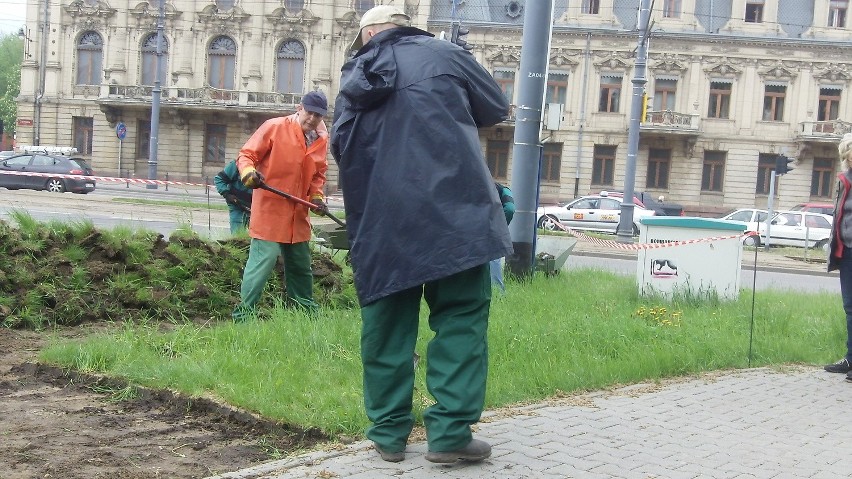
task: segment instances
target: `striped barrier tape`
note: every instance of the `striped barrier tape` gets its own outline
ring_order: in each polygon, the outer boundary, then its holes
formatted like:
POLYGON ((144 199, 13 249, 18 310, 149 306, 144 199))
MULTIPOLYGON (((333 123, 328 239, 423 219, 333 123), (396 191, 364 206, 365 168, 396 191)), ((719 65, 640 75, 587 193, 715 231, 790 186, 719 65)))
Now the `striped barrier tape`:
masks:
POLYGON ((0 170, 0 174, 4 174, 22 176, 69 179, 84 180, 88 180, 123 183, 130 183, 150 185, 166 185, 185 186, 208 187, 213 187, 213 185, 199 183, 176 181, 133 178, 125 178, 81 175, 59 174, 12 171, 0 170))
POLYGON ((745 237, 757 235, 759 233, 753 232, 747 232, 743 234, 692 239, 659 243, 621 243, 611 240, 606 240, 587 235, 577 230, 573 230, 556 220, 551 220, 551 224, 557 227, 563 231, 571 234, 579 240, 600 246, 618 249, 634 251, 645 249, 657 249, 684 245, 732 239, 738 239, 742 240, 745 237))

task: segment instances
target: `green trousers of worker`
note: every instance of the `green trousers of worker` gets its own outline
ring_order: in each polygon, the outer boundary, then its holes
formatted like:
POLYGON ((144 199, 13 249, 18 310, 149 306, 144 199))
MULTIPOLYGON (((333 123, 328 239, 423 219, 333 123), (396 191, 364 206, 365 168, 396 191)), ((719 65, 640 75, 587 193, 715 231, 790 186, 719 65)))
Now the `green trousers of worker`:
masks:
POLYGON ((252 315, 264 289, 268 279, 274 268, 279 255, 283 255, 284 259, 287 297, 299 306, 311 312, 318 310, 318 305, 313 299, 313 276, 311 266, 311 256, 309 243, 305 242, 289 244, 273 242, 252 238, 250 243, 249 256, 244 270, 241 288, 241 302, 233 311, 232 316, 235 321, 243 321, 252 315))
POLYGON ((414 424, 412 409, 414 378, 413 356, 417 338, 421 298, 425 298, 429 311, 429 327, 435 334, 428 344, 426 355, 426 379, 428 391, 437 402, 425 410, 424 417, 429 450, 437 452, 455 450, 465 446, 473 439, 470 426, 478 421, 483 411, 487 376, 487 331, 491 297, 490 269, 487 263, 460 273, 388 296, 363 307, 361 349, 364 377, 364 396, 366 413, 373 425, 367 429, 367 437, 389 452, 403 451, 414 424))

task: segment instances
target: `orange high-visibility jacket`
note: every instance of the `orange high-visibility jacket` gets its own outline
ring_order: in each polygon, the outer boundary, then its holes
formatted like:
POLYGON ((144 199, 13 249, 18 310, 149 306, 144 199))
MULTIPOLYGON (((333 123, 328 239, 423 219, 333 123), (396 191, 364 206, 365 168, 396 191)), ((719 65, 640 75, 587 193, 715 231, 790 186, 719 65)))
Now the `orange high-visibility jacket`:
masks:
MULTIPOLYGON (((297 120, 297 113, 289 116, 270 119, 260 126, 240 150, 237 162, 241 177, 247 167, 252 166, 263 175, 267 184, 293 196, 308 201, 314 196, 322 196, 327 168, 328 133, 323 121, 317 128, 318 138, 308 147, 301 127, 297 120)), ((249 234, 253 238, 281 243, 298 243, 310 240, 311 232, 308 207, 266 190, 256 189, 253 193, 249 234)))

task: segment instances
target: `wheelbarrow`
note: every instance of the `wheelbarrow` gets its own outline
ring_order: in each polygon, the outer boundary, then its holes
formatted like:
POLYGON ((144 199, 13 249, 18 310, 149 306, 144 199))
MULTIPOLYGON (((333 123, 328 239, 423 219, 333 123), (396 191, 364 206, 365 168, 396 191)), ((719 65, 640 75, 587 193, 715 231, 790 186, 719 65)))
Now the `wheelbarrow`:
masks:
POLYGON ((340 251, 349 251, 349 246, 346 229, 336 224, 317 224, 312 226, 315 236, 321 241, 321 245, 331 250, 333 255, 340 251))

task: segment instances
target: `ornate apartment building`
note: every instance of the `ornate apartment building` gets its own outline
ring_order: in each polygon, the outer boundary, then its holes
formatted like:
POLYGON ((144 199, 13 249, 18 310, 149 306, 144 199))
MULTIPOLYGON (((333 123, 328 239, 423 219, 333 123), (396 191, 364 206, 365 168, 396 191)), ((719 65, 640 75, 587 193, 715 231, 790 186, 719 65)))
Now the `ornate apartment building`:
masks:
MULTIPOLYGON (((254 129, 267 118, 292 112, 305 90, 320 89, 335 98, 346 47, 357 30, 360 15, 376 3, 398 3, 412 16, 415 25, 438 34, 456 17, 468 28, 474 55, 494 76, 514 103, 520 57, 525 2, 517 0, 155 0, 121 3, 104 0, 28 0, 28 54, 23 66, 18 118, 18 143, 73 145, 89 157, 98 174, 147 176, 152 93, 156 69, 159 1, 165 1, 165 9, 158 173, 195 181, 215 174, 238 150, 254 129), (125 139, 120 143, 114 129, 120 121, 128 127, 125 139)), ((835 148, 842 134, 850 132, 852 57, 849 0, 656 0, 653 11, 647 72, 648 111, 641 125, 635 187, 686 205, 688 211, 708 213, 744 206, 765 207, 776 153, 796 159, 793 170, 778 181, 776 207, 832 199, 839 165, 835 148)), ((542 131, 541 199, 545 202, 570 199, 580 194, 623 187, 639 0, 554 0, 554 20, 542 131)), ((513 120, 481 132, 485 156, 494 177, 511 182, 513 120)), ((333 166, 328 189, 337 189, 333 166)))

